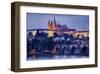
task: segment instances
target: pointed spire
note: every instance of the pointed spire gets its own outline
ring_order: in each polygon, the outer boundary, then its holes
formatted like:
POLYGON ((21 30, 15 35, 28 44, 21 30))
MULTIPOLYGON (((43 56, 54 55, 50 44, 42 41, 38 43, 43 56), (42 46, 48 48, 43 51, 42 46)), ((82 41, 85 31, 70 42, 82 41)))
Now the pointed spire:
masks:
POLYGON ((49 18, 48 23, 48 29, 51 29, 51 22, 49 18))
POLYGON ((55 17, 54 18, 54 24, 57 25, 55 17))
POLYGON ((52 19, 50 22, 51 25, 53 25, 52 19))
POLYGON ((48 21, 48 25, 50 25, 50 18, 48 21))

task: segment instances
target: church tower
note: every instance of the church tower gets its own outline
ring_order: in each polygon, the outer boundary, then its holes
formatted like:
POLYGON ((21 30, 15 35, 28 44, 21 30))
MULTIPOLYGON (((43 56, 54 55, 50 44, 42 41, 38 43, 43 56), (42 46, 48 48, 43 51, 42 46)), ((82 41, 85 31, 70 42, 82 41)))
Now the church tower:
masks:
POLYGON ((54 18, 53 26, 54 30, 57 30, 57 23, 55 17, 54 18))
POLYGON ((49 19, 48 24, 48 28, 50 31, 51 27, 51 21, 49 19))
POLYGON ((55 16, 53 22, 52 20, 50 21, 49 19, 48 24, 48 29, 51 30, 57 30, 58 26, 57 22, 56 21, 55 16))

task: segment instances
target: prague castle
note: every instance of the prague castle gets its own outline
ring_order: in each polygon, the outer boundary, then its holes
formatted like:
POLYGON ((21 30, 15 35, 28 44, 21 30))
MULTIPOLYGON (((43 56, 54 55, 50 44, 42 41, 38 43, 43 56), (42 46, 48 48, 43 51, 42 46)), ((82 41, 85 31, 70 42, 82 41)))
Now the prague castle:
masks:
POLYGON ((88 36, 89 34, 89 32, 87 31, 77 31, 74 29, 68 28, 68 27, 65 23, 65 25, 60 24, 60 22, 57 22, 55 18, 54 19, 53 21, 51 20, 48 21, 48 31, 49 29, 48 33, 51 37, 52 36, 54 32, 59 33, 73 34, 75 36, 79 35, 81 36, 85 35, 83 36, 88 36))
POLYGON ((66 26, 68 25, 61 25, 60 22, 56 22, 56 21, 55 17, 53 21, 51 20, 48 21, 48 30, 59 31, 77 31, 75 29, 71 29, 66 26))
POLYGON ((68 28, 66 24, 62 25, 62 23, 61 25, 59 21, 58 23, 55 18, 53 20, 49 20, 48 23, 48 34, 49 36, 53 36, 54 31, 55 32, 59 34, 64 33, 65 33, 69 34, 69 32, 72 33, 70 32, 75 31, 77 30, 68 28))
MULTIPOLYGON (((84 36, 89 37, 89 31, 78 31, 74 29, 68 28, 69 27, 65 24, 63 25, 59 23, 61 22, 57 22, 55 18, 53 20, 49 20, 47 26, 48 24, 48 28, 46 29, 40 29, 38 30, 49 34, 47 35, 49 36, 53 36, 53 35, 55 32, 59 34, 65 33, 66 34, 73 34, 73 36, 78 36, 79 34, 80 37, 84 35, 84 36)), ((34 30, 30 30, 33 34, 34 37, 37 31, 36 29, 34 30)))

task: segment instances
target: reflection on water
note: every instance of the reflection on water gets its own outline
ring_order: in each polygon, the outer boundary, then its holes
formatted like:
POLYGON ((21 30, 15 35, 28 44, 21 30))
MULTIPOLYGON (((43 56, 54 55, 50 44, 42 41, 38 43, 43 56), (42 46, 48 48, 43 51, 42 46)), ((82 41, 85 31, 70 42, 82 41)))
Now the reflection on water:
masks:
POLYGON ((60 59, 69 59, 82 58, 88 58, 88 56, 65 56, 67 55, 60 56, 62 55, 58 56, 60 55, 54 55, 56 56, 48 57, 43 56, 45 57, 37 57, 39 58, 35 57, 28 57, 27 60, 50 60, 53 59, 51 60, 55 59, 53 60, 60 59))
POLYGON ((73 34, 69 34, 61 33, 59 34, 55 32, 53 35, 54 36, 48 36, 48 34, 44 32, 39 32, 38 29, 35 35, 34 35, 30 32, 28 33, 27 38, 27 60, 36 60, 51 59, 65 59, 72 58, 70 59, 75 58, 84 58, 89 57, 89 37, 87 36, 81 35, 83 36, 73 36, 73 34))

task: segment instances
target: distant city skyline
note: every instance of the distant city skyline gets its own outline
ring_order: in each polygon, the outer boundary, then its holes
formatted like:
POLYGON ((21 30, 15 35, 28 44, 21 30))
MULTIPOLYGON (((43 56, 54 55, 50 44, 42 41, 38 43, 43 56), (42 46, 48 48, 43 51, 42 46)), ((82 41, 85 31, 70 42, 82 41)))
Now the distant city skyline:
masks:
POLYGON ((78 31, 89 31, 89 16, 87 15, 75 15, 61 14, 50 14, 36 13, 27 13, 27 30, 34 29, 48 29, 48 21, 51 20, 52 22, 55 17, 57 23, 60 23, 60 25, 67 25, 68 28, 75 29, 78 31))

